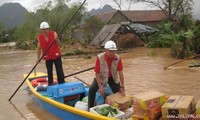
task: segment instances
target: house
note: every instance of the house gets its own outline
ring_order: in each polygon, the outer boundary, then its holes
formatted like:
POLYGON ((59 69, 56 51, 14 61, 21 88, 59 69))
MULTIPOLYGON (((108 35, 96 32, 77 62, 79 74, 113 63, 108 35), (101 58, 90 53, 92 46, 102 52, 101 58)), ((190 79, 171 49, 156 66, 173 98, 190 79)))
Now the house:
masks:
POLYGON ((110 24, 124 22, 129 22, 138 23, 149 26, 154 26, 159 23, 163 20, 167 18, 165 14, 162 10, 139 10, 135 11, 137 10, 123 11, 116 10, 114 11, 113 11, 98 15, 96 17, 103 21, 106 24, 110 24))
POLYGON ((111 40, 116 41, 119 45, 119 47, 134 47, 139 45, 140 46, 144 44, 141 36, 147 33, 147 32, 151 33, 155 33, 151 31, 153 31, 157 32, 151 27, 149 26, 154 26, 166 18, 165 14, 160 10, 156 10, 130 11, 123 11, 115 10, 113 11, 97 15, 96 17, 106 24, 105 25, 100 31, 95 38, 85 38, 85 35, 84 35, 79 32, 73 33, 73 38, 75 38, 79 40, 79 42, 81 38, 86 40, 91 39, 88 41, 91 41, 90 45, 100 46, 104 46, 105 42, 109 40, 111 40), (123 29, 126 31, 122 31, 125 33, 118 32, 123 29), (121 38, 122 39, 128 39, 123 42, 122 42, 121 38))
POLYGON ((132 22, 127 16, 120 11, 119 10, 115 10, 113 11, 97 15, 96 17, 106 24, 118 24, 116 23, 120 24, 122 22, 132 22))
POLYGON ((116 10, 114 11, 98 15, 96 17, 105 23, 105 25, 100 31, 98 35, 94 38, 90 44, 91 45, 100 46, 102 47, 108 40, 112 40, 116 42, 117 46, 120 48, 130 48, 144 45, 144 43, 142 37, 144 34, 149 35, 158 31, 150 26, 146 26, 149 25, 153 26, 156 24, 160 22, 165 18, 166 18, 163 12, 161 11, 155 10, 148 12, 150 11, 122 11, 116 10))
POLYGON ((138 46, 143 46, 144 44, 144 43, 141 39, 128 24, 108 24, 110 25, 105 25, 100 31, 98 35, 94 38, 90 44, 90 45, 94 46, 98 46, 103 47, 108 40, 112 40, 112 41, 116 42, 117 47, 120 48, 132 48, 138 46))

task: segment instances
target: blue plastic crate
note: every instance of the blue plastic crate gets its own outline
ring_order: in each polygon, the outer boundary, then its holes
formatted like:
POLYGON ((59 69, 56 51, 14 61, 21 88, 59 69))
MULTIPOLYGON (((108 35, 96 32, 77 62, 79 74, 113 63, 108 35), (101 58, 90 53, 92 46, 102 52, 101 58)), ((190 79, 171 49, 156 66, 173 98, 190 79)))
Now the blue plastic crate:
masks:
POLYGON ((82 93, 85 93, 85 88, 82 82, 66 82, 68 83, 58 84, 50 86, 47 87, 47 95, 50 96, 54 97, 56 98, 69 96, 82 93))

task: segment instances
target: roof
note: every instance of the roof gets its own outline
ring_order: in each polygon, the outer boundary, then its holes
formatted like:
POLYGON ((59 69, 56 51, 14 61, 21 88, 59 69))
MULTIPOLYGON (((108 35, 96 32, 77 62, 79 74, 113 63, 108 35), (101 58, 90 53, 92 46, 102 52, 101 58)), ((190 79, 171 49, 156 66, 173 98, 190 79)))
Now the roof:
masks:
POLYGON ((96 37, 91 41, 90 45, 95 45, 104 46, 105 44, 108 40, 112 40, 115 41, 118 36, 118 35, 130 32, 131 33, 133 33, 137 35, 141 39, 140 35, 143 34, 151 34, 157 32, 158 30, 154 28, 149 26, 136 23, 126 24, 122 24, 123 23, 119 24, 109 24, 104 26, 100 31, 96 37))
POLYGON ((128 21, 131 21, 127 16, 120 11, 118 10, 114 10, 114 11, 103 13, 96 16, 98 18, 104 22, 105 23, 109 22, 111 19, 112 18, 118 14, 118 13, 128 21))
POLYGON ((121 24, 109 24, 111 25, 106 25, 102 28, 98 34, 92 41, 90 44, 91 45, 99 45, 104 46, 105 42, 106 42, 111 39, 118 29, 120 28, 121 24))
POLYGON ((90 45, 95 45, 104 46, 105 44, 108 40, 112 40, 115 41, 118 37, 120 35, 124 35, 122 34, 129 33, 136 34, 136 35, 141 38, 140 39, 142 38, 138 35, 141 33, 151 33, 156 32, 156 29, 155 29, 151 27, 139 24, 108 24, 110 25, 105 25, 100 31, 96 37, 91 41, 90 45))
POLYGON ((109 19, 111 19, 113 15, 117 12, 115 9, 114 11, 108 12, 101 14, 95 16, 100 19, 104 22, 106 23, 109 19))
POLYGON ((105 22, 105 23, 109 21, 112 17, 113 16, 118 12, 119 12, 123 13, 121 14, 124 15, 130 20, 134 22, 141 22, 156 21, 160 21, 164 19, 165 17, 166 19, 166 17, 165 13, 161 10, 139 10, 135 11, 137 10, 123 11, 115 10, 110 12, 109 12, 98 15, 96 16, 100 19, 104 22, 105 22))
POLYGON ((152 27, 145 25, 137 23, 132 23, 129 25, 136 33, 140 34, 147 33, 145 34, 150 34, 158 31, 159 30, 152 27))
POLYGON ((121 12, 134 22, 140 22, 155 21, 160 21, 166 18, 166 17, 165 13, 161 10, 140 10, 136 11, 123 11, 121 12))

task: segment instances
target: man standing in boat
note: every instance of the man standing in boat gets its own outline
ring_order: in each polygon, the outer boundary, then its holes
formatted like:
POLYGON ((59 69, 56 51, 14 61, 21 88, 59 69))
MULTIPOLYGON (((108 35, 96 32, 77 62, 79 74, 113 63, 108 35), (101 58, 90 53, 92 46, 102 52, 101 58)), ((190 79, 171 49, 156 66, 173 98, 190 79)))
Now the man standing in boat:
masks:
POLYGON ((48 85, 53 85, 53 64, 55 65, 58 81, 59 84, 64 83, 64 74, 62 65, 61 54, 59 47, 60 43, 57 33, 54 31, 49 30, 49 24, 45 21, 40 24, 41 33, 38 37, 38 41, 37 58, 37 62, 38 62, 40 58, 41 52, 44 54, 45 52, 51 44, 53 42, 54 42, 52 46, 50 48, 46 53, 44 56, 46 66, 47 70, 48 78, 48 85))
POLYGON ((123 67, 121 59, 119 55, 114 52, 117 50, 116 43, 110 40, 106 42, 104 47, 106 50, 106 51, 98 55, 96 61, 94 70, 95 72, 95 77, 93 82, 91 86, 90 86, 88 98, 88 108, 90 108, 94 106, 96 92, 99 90, 101 96, 105 96, 104 89, 104 88, 108 83, 111 88, 113 92, 114 93, 119 92, 123 94, 121 95, 125 95, 125 90, 123 72, 123 67), (118 77, 119 74, 119 79, 118 77))

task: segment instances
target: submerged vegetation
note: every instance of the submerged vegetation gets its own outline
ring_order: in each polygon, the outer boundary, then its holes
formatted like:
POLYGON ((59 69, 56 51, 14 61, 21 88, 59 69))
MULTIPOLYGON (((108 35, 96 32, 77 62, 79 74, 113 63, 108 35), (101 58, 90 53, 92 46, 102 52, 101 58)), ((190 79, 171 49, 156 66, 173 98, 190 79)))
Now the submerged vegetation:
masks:
POLYGON ((200 33, 198 32, 200 29, 200 22, 198 21, 192 20, 192 6, 194 5, 193 0, 162 0, 162 2, 155 1, 151 0, 136 0, 137 2, 141 2, 141 1, 149 3, 152 7, 156 7, 160 9, 165 13, 167 17, 166 20, 162 20, 164 21, 155 27, 160 31, 150 36, 146 36, 145 39, 145 44, 150 48, 171 48, 171 56, 178 58, 184 58, 188 57, 192 55, 199 54, 200 52, 200 33), (164 8, 163 6, 164 3, 164 8))
POLYGON ((173 57, 180 58, 185 58, 195 54, 199 54, 200 50, 200 33, 197 31, 200 31, 200 21, 194 21, 194 22, 188 18, 184 18, 184 22, 182 21, 178 22, 170 21, 166 21, 157 26, 158 32, 146 38, 146 45, 150 48, 171 48, 171 54, 173 57), (188 21, 185 20, 187 19, 188 21), (187 23, 189 22, 190 24, 187 23))

